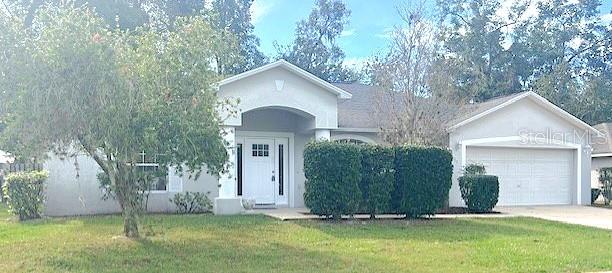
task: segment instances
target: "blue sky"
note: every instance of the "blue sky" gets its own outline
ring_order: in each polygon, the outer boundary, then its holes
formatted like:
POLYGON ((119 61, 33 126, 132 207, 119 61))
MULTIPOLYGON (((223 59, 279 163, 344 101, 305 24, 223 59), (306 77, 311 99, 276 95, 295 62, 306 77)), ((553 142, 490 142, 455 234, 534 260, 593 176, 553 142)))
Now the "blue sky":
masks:
MULTIPOLYGON (((415 1, 389 0, 346 0, 347 7, 351 10, 350 24, 346 26, 343 35, 338 41, 346 56, 345 62, 349 64, 357 63, 372 55, 382 51, 386 48, 388 41, 386 34, 396 25, 402 22, 396 11, 397 6, 415 1)), ((261 50, 269 56, 276 56, 276 51, 272 43, 276 41, 282 45, 289 43, 292 39, 296 24, 300 20, 306 18, 315 4, 315 0, 255 0, 252 9, 252 17, 255 28, 255 34, 261 39, 261 50)), ((603 4, 601 8, 602 14, 610 13, 612 6, 612 0, 602 0, 603 4)), ((604 15, 608 21, 612 21, 612 15, 604 15)))

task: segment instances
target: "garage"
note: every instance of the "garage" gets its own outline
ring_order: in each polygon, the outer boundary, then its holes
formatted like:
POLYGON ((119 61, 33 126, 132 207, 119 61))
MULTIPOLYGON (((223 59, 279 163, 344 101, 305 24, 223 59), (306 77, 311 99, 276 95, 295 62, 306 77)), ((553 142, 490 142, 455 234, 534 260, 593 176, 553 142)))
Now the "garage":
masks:
POLYGON ((449 193, 449 206, 462 207, 466 205, 461 195, 459 181, 465 167, 471 163, 480 163, 485 165, 488 174, 499 176, 500 190, 498 206, 576 205, 590 205, 591 158, 592 144, 604 135, 601 132, 561 109, 536 93, 528 91, 468 105, 458 111, 459 113, 448 122, 449 146, 453 156, 453 179, 449 193))
POLYGON ((488 174, 499 176, 500 192, 498 205, 503 206, 530 205, 556 205, 572 203, 573 189, 572 185, 575 185, 575 173, 576 165, 574 159, 575 150, 571 149, 525 148, 501 147, 467 147, 467 163, 479 163, 485 166, 488 174))

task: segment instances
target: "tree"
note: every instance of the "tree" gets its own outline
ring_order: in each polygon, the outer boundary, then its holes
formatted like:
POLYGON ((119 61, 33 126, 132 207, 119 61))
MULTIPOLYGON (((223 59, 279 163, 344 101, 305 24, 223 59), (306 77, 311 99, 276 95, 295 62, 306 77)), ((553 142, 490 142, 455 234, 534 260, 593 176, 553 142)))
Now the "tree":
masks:
POLYGON ((592 124, 609 120, 610 98, 605 91, 606 83, 609 87, 612 50, 612 25, 605 25, 599 16, 598 8, 602 3, 597 0, 574 1, 564 0, 542 1, 516 1, 509 6, 501 1, 489 1, 451 0, 453 1, 437 1, 441 11, 439 27, 443 30, 440 39, 444 46, 440 56, 436 62, 443 66, 452 68, 448 75, 461 96, 478 102, 498 96, 529 90, 535 91, 571 113, 592 124))
POLYGON ((440 20, 439 25, 441 29, 440 38, 443 43, 442 53, 437 60, 440 66, 451 67, 454 72, 448 75, 453 82, 461 96, 479 101, 487 100, 492 97, 509 94, 521 90, 521 78, 510 64, 512 52, 502 46, 505 40, 504 31, 509 27, 517 23, 519 15, 525 12, 526 6, 517 4, 509 13, 509 22, 502 19, 496 13, 501 6, 499 1, 485 1, 454 0, 450 1, 437 1, 440 9, 440 20))
MULTIPOLYGON (((213 84, 219 79, 212 65, 219 54, 230 55, 237 50, 235 44, 221 38, 202 17, 178 18, 174 29, 165 35, 149 29, 141 28, 134 32, 106 28, 102 19, 86 8, 67 5, 50 5, 40 9, 35 17, 37 28, 26 28, 23 23, 2 29, 18 36, 17 49, 0 60, 10 65, 0 67, 3 75, 11 75, 0 89, 0 109, 7 126, 0 136, 0 148, 25 158, 41 157, 50 151, 65 156, 72 156, 84 152, 93 158, 110 181, 110 187, 122 209, 125 236, 139 237, 138 222, 142 199, 141 182, 148 176, 134 166, 142 151, 157 157, 161 168, 174 167, 180 173, 188 172, 196 177, 203 171, 216 175, 223 171, 228 156, 219 125, 223 120, 217 109, 232 107, 232 102, 217 99, 213 84)), ((3 34, 0 43, 5 43, 3 34)))
POLYGON ((229 33, 236 38, 240 48, 240 52, 241 60, 237 62, 227 63, 221 70, 225 71, 225 74, 238 74, 261 66, 267 62, 267 57, 258 49, 259 45, 259 39, 253 33, 254 27, 251 21, 250 9, 254 0, 217 0, 212 3, 211 9, 207 11, 210 15, 211 25, 218 31, 222 33, 229 33))
POLYGON ((316 5, 311 12, 307 20, 302 20, 298 22, 295 34, 295 39, 292 44, 284 46, 275 45, 279 54, 278 58, 282 58, 315 75, 316 76, 329 82, 345 82, 354 80, 353 74, 348 70, 343 67, 344 53, 335 42, 342 32, 349 19, 350 13, 343 2, 336 0, 318 0, 316 5))
POLYGON ((414 7, 403 7, 398 10, 403 21, 402 25, 396 26, 391 37, 391 45, 385 55, 374 58, 368 65, 368 69, 372 83, 380 87, 381 92, 377 96, 375 107, 384 140, 389 143, 397 145, 410 144, 445 145, 446 139, 445 122, 451 119, 461 107, 460 101, 446 77, 448 71, 434 63, 438 46, 436 39, 436 29, 426 20, 423 3, 414 7))

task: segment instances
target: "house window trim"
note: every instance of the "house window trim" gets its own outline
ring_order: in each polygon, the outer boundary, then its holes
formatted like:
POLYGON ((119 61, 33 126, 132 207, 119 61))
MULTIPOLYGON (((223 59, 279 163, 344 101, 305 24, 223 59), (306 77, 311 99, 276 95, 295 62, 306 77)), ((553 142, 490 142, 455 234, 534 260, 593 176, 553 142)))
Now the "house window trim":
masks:
MULTIPOLYGON (((165 177, 166 179, 166 185, 165 190, 147 190, 143 192, 146 194, 164 194, 170 192, 169 189, 169 182, 170 180, 169 173, 166 173, 165 177)), ((146 163, 142 162, 144 163, 136 163, 132 166, 139 168, 137 167, 160 167, 160 163, 146 163)), ((146 153, 147 152, 143 151, 138 154, 141 158, 140 160, 144 161, 146 153)), ((155 155, 158 156, 160 155, 155 155)))

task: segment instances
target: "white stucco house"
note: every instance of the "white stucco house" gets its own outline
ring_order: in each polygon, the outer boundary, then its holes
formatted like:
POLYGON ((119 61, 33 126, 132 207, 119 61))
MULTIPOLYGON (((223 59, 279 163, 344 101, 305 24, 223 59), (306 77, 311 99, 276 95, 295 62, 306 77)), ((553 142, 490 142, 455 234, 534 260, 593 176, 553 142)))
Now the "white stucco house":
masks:
POLYGON ((599 181, 599 170, 602 168, 612 168, 612 123, 602 123, 594 126, 595 128, 604 134, 604 137, 596 139, 593 144, 592 161, 592 172, 591 177, 592 181, 591 186, 593 188, 597 188, 601 187, 601 183, 599 181))
MULTIPOLYGON (((374 117, 374 87, 360 84, 331 84, 285 61, 281 60, 223 80, 218 85, 218 96, 222 98, 239 98, 238 115, 223 123, 231 161, 229 173, 219 178, 203 174, 195 182, 185 176, 179 177, 172 170, 150 193, 148 210, 158 212, 170 212, 176 209, 168 199, 178 192, 195 191, 208 193, 215 205, 215 212, 219 214, 232 214, 241 212, 241 199, 252 199, 261 207, 303 207, 305 179, 303 169, 303 150, 306 143, 315 139, 346 140, 354 142, 381 143, 377 122, 374 117)), ((462 206, 457 179, 464 165, 473 162, 485 164, 488 173, 500 176, 500 205, 590 204, 591 158, 591 138, 601 133, 531 91, 468 106, 458 118, 448 123, 449 147, 454 157, 454 176, 449 201, 450 206, 462 206)), ((119 207, 115 201, 100 199, 103 193, 95 177, 100 170, 93 160, 84 155, 77 159, 79 168, 78 177, 73 162, 52 158, 44 165, 50 174, 47 187, 46 214, 52 216, 119 212, 119 207)), ((155 162, 143 155, 142 168, 155 167, 155 162)))

